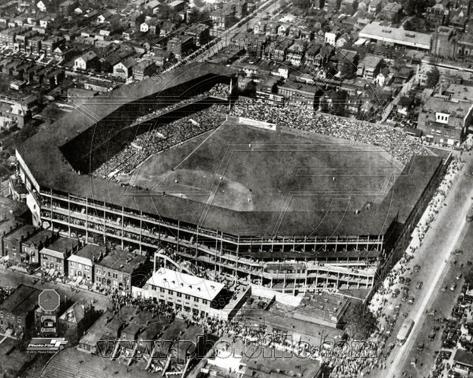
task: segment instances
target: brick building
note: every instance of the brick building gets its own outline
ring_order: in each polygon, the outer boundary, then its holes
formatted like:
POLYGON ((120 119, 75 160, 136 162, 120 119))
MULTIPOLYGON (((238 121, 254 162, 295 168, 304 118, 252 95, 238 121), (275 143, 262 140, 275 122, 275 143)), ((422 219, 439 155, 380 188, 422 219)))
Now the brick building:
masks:
POLYGON ((40 291, 35 288, 21 284, 0 306, 0 332, 5 333, 10 329, 12 332, 12 337, 19 339, 23 339, 34 324, 34 311, 37 307, 40 291))
POLYGON ((131 286, 144 279, 144 276, 147 270, 147 258, 133 253, 129 253, 120 249, 111 252, 103 257, 101 261, 95 264, 94 275, 94 282, 97 288, 106 291, 121 291, 127 293, 131 293, 131 286))
POLYGON ((95 262, 100 261, 106 253, 106 247, 91 244, 87 244, 75 254, 72 255, 67 258, 68 268, 68 277, 73 280, 75 280, 79 283, 83 283, 87 285, 93 284, 94 274, 94 266, 95 262))
POLYGON ((60 276, 67 276, 67 259, 70 255, 78 250, 79 246, 79 241, 75 239, 61 237, 48 246, 40 250, 40 263, 43 270, 48 271, 49 270, 50 274, 57 274, 60 276))

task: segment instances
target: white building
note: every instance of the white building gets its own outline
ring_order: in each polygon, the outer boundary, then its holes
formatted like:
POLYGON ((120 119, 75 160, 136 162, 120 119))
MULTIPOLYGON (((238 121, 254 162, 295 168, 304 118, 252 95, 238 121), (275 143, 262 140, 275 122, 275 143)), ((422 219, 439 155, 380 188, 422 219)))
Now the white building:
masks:
POLYGON ((380 22, 372 22, 364 27, 359 34, 359 38, 365 40, 382 42, 388 45, 397 45, 422 50, 430 50, 432 37, 431 34, 408 31, 401 28, 396 28, 382 25, 380 22))
POLYGON ((133 296, 141 296, 145 298, 152 298, 161 303, 172 304, 176 310, 202 317, 208 315, 215 316, 219 310, 212 307, 212 303, 222 290, 224 286, 223 284, 165 268, 159 268, 147 282, 142 289, 133 287, 132 292, 133 296))
POLYGON ((336 46, 337 36, 337 34, 332 32, 326 32, 325 35, 325 43, 326 43, 332 46, 336 46))

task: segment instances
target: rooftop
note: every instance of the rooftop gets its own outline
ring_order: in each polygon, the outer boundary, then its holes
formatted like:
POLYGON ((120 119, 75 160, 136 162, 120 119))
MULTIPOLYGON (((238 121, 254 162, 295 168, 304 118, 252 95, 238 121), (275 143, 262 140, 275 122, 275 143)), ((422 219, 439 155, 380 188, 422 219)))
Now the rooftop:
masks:
POLYGON ((79 246, 79 242, 77 239, 73 239, 64 237, 60 237, 52 243, 47 247, 50 251, 51 250, 62 253, 69 252, 73 251, 75 249, 79 246))
POLYGON ((463 102, 467 102, 471 103, 473 99, 473 87, 471 86, 462 85, 458 84, 450 84, 446 90, 445 93, 450 96, 450 100, 455 100, 463 102))
POLYGON ((121 250, 118 249, 111 252, 104 257, 102 259, 97 265, 127 273, 132 273, 140 266, 146 261, 146 257, 138 255, 121 250))
POLYGON ((38 297, 41 291, 33 287, 27 286, 22 284, 16 288, 16 289, 0 306, 0 311, 8 312, 14 315, 25 315, 36 308, 38 301, 38 297))
POLYGON ((453 358, 454 362, 457 363, 471 367, 473 367, 473 353, 463 350, 457 349, 453 358))
POLYGON ((359 33, 359 37, 369 39, 382 40, 386 42, 396 43, 405 46, 423 49, 430 50, 432 36, 430 34, 408 31, 401 28, 395 28, 383 25, 379 22, 372 22, 364 27, 359 33))
MULTIPOLYGON (((124 187, 114 182, 75 172, 59 148, 93 127, 95 133, 118 122, 114 113, 126 103, 136 109, 140 101, 150 104, 146 97, 188 82, 203 83, 211 76, 230 76, 234 72, 223 67, 198 63, 138 83, 121 87, 108 96, 99 96, 78 102, 78 108, 36 134, 19 148, 20 163, 23 159, 42 190, 49 188, 151 214, 237 235, 335 235, 378 235, 384 233, 397 212, 384 197, 401 204, 409 202, 411 192, 402 192, 406 197, 398 198, 390 180, 399 174, 399 167, 387 153, 378 147, 358 144, 315 134, 296 133, 282 128, 276 132, 247 127, 228 121, 190 154, 186 153, 192 140, 149 159, 140 168, 141 172, 147 170, 153 179, 147 182, 136 179, 136 187, 124 187), (218 164, 225 158, 228 162, 223 181, 210 206, 207 202, 218 164), (356 176, 344 174, 345 170, 353 171, 352 167, 367 167, 375 161, 381 176, 368 173, 370 179, 366 180, 366 171, 358 168, 356 176), (373 195, 371 178, 388 184, 377 193, 373 195), (173 172, 168 167, 174 161, 182 161, 182 168, 173 172), (182 175, 181 184, 174 186, 174 181, 165 178, 182 175), (363 208, 369 202, 377 204, 355 215, 355 210, 363 208), (253 171, 241 171, 242 163, 253 167, 253 171), (188 186, 200 185, 195 196, 188 186), (259 168, 261 175, 252 174, 259 168), (168 186, 170 190, 162 190, 162 186, 168 186)), ((415 171, 426 180, 406 174, 408 180, 427 183, 440 159, 433 157, 413 159, 413 164, 427 169, 415 171)), ((130 112, 121 111, 123 124, 128 125, 126 117, 130 112)))
POLYGON ((25 225, 20 228, 19 228, 10 234, 5 236, 6 241, 7 240, 15 240, 22 241, 26 239, 35 233, 36 229, 34 226, 30 225, 25 225))
POLYGON ((147 284, 153 285, 171 290, 196 297, 212 301, 224 287, 223 284, 187 274, 164 268, 159 268, 147 282, 147 284))
POLYGON ((87 244, 75 254, 77 255, 77 256, 89 259, 93 261, 96 259, 96 260, 100 260, 100 257, 105 255, 106 251, 106 247, 92 244, 87 244))
POLYGON ((296 315, 298 313, 304 316, 304 318, 310 317, 315 319, 314 323, 318 319, 334 322, 338 322, 346 309, 348 304, 348 299, 341 295, 333 295, 323 292, 319 293, 311 294, 306 294, 300 304, 295 310, 296 315))

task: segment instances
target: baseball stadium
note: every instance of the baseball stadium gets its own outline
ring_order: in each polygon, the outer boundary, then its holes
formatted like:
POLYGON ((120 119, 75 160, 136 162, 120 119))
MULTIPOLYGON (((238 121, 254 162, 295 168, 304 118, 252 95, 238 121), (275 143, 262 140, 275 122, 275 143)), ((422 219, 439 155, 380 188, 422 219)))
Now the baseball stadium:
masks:
POLYGON ((225 67, 204 63, 197 63, 137 83, 124 86, 106 95, 83 100, 73 111, 40 131, 16 150, 20 175, 28 191, 27 202, 36 224, 88 242, 120 246, 144 255, 157 252, 177 265, 182 264, 223 276, 289 293, 297 293, 321 287, 343 289, 370 289, 375 283, 377 274, 390 258, 401 238, 409 234, 429 200, 444 168, 443 160, 434 156, 413 156, 405 166, 380 147, 302 131, 276 124, 230 115, 229 110, 235 98, 238 78, 235 71, 225 67), (215 87, 226 89, 227 96, 211 94, 215 87))

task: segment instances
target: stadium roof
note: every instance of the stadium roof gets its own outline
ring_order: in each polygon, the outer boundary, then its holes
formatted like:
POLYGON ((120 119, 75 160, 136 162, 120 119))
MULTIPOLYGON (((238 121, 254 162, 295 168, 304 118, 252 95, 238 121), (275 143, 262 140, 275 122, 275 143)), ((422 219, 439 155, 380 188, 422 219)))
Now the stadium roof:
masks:
MULTIPOLYGON (((282 236, 380 235, 384 234, 396 216, 409 213, 440 163, 441 159, 433 157, 416 157, 409 166, 407 171, 396 181, 387 194, 383 202, 357 214, 353 211, 331 211, 313 207, 304 211, 238 211, 176 196, 128 186, 124 186, 112 181, 77 173, 63 155, 59 148, 83 132, 95 126, 98 121, 103 119, 126 103, 132 102, 192 80, 204 80, 209 75, 231 76, 234 72, 226 68, 206 63, 197 63, 190 66, 185 66, 160 76, 151 78, 135 84, 120 87, 108 96, 100 96, 85 100, 78 108, 27 140, 18 150, 20 165, 23 161, 32 175, 33 183, 37 182, 41 190, 51 189, 143 212, 168 219, 173 219, 235 235, 270 236, 276 234, 282 236)), ((349 144, 358 148, 364 146, 353 144, 349 144)))

